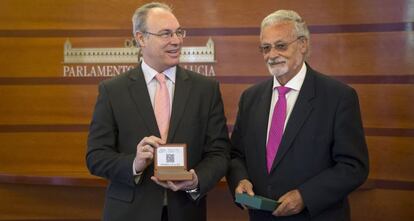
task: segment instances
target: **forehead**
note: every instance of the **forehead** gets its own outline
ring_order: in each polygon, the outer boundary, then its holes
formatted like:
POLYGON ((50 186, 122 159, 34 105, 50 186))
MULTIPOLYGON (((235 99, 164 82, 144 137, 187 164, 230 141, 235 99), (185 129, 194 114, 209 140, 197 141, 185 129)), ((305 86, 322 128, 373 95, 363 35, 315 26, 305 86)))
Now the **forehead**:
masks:
POLYGON ((176 17, 170 12, 164 9, 160 8, 154 8, 149 11, 147 15, 147 29, 150 31, 157 32, 159 31, 168 29, 169 30, 175 30, 180 27, 179 23, 176 17))
POLYGON ((271 43, 279 41, 286 41, 291 40, 292 37, 294 37, 294 24, 291 22, 281 22, 283 23, 278 23, 267 26, 263 28, 261 32, 260 39, 262 43, 271 43))

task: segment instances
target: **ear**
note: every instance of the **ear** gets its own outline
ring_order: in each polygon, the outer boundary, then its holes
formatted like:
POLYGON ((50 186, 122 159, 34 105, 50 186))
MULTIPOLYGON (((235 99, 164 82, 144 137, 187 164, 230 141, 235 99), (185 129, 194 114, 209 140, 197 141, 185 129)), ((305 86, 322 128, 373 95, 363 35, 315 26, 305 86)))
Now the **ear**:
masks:
POLYGON ((301 53, 304 54, 308 51, 309 44, 309 40, 306 38, 301 38, 300 41, 301 41, 300 48, 301 53))
POLYGON ((143 34, 140 32, 136 32, 134 37, 135 37, 136 42, 137 42, 140 48, 145 47, 145 38, 144 34, 143 34))

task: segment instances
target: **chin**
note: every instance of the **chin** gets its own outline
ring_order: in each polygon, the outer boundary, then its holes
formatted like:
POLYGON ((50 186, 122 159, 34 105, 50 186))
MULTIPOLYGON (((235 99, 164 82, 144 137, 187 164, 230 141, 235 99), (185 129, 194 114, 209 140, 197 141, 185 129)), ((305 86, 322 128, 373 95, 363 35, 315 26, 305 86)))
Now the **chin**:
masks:
POLYGON ((179 64, 179 57, 175 58, 169 58, 166 63, 173 65, 175 65, 179 64))
POLYGON ((273 68, 268 65, 268 68, 270 75, 277 77, 279 77, 285 75, 287 72, 288 74, 288 68, 285 67, 281 68, 273 68))
POLYGON ((179 64, 179 61, 175 62, 171 62, 170 64, 171 68, 173 66, 175 66, 179 64))
POLYGON ((177 62, 173 62, 169 61, 170 62, 165 62, 164 65, 165 68, 163 69, 167 69, 175 66, 179 64, 177 62))

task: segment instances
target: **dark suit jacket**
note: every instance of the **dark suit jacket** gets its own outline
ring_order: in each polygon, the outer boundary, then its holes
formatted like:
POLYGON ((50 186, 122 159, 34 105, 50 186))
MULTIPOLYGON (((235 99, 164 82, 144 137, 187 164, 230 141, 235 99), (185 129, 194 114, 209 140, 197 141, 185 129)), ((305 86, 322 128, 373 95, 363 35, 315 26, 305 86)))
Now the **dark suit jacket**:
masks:
MULTIPOLYGON (((108 179, 110 183, 107 189, 103 220, 124 221, 133 220, 160 221, 163 204, 164 189, 149 179, 153 174, 153 164, 144 170, 139 184, 135 184, 132 168, 134 158, 136 154, 136 146, 143 137, 153 135, 160 136, 141 66, 112 79, 104 81, 99 85, 99 92, 90 128, 86 158, 88 168, 92 174, 108 179)), ((205 194, 225 175, 228 166, 230 145, 218 82, 212 80, 193 72, 177 67, 175 87, 168 139, 168 143, 187 143, 187 163, 188 169, 194 168, 198 176, 201 197, 196 201, 192 201, 184 191, 167 191, 169 219, 173 221, 198 220, 206 220, 206 210, 205 194)))
POLYGON ((303 212, 297 215, 276 219, 269 213, 258 211, 249 210, 250 220, 349 220, 349 207, 346 196, 366 180, 368 173, 368 154, 361 121, 358 99, 355 90, 346 85, 314 71, 308 66, 306 76, 298 97, 286 126, 282 141, 272 167, 270 174, 266 171, 266 143, 268 120, 272 94, 273 78, 247 89, 241 96, 238 114, 232 136, 232 145, 230 169, 227 178, 232 195, 240 179, 247 178, 252 182, 255 194, 271 198, 276 200, 288 191, 299 189, 306 207, 303 212))

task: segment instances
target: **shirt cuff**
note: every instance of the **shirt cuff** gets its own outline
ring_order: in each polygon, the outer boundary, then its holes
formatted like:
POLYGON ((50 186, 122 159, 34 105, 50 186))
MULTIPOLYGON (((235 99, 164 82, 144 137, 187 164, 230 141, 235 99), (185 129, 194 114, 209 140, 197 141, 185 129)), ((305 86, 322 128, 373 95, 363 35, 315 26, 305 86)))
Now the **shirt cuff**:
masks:
POLYGON ((135 169, 135 158, 133 162, 132 168, 134 179, 135 184, 138 184, 142 176, 142 170, 141 172, 137 172, 135 169))

